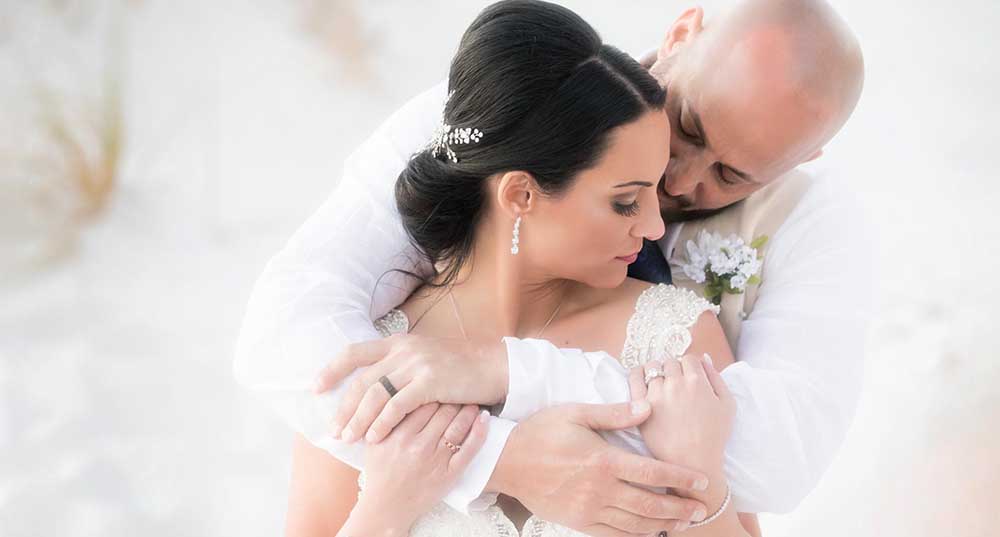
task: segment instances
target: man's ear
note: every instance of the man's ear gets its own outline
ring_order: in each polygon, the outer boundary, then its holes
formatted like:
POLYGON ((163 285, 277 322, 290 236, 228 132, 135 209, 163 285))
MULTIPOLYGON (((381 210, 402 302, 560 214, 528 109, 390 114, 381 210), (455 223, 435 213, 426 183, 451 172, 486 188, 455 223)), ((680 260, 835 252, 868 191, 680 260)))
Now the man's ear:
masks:
POLYGON ((498 208, 513 219, 520 215, 528 214, 535 204, 537 197, 537 185, 530 173, 522 171, 513 171, 505 173, 497 179, 496 188, 498 208))
POLYGON ((817 159, 823 155, 823 148, 821 147, 812 154, 805 160, 802 162, 809 162, 813 161, 817 159))
POLYGON ((662 60, 667 58, 674 53, 675 49, 681 46, 686 45, 703 30, 703 9, 699 7, 694 7, 685 11, 673 24, 668 31, 666 36, 657 53, 657 59, 662 60))

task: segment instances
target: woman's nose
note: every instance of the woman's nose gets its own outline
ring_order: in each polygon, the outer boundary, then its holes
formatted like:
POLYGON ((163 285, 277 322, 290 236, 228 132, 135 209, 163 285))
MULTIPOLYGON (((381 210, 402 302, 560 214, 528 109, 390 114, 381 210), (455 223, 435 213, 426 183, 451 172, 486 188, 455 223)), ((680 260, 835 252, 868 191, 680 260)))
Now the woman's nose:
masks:
POLYGON ((637 237, 643 238, 655 241, 662 237, 665 232, 665 225, 662 217, 659 211, 658 199, 654 192, 652 198, 646 205, 652 209, 640 211, 640 220, 635 229, 637 237))

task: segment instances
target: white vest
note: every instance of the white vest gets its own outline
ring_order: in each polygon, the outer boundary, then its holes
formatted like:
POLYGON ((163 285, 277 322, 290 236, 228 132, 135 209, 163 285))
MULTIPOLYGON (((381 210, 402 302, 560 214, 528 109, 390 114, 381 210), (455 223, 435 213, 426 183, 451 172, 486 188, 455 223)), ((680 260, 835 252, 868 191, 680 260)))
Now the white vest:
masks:
MULTIPOLYGON (((725 237, 735 233, 748 244, 760 236, 773 237, 811 185, 811 178, 803 172, 793 170, 722 213, 705 219, 684 223, 675 243, 673 252, 668 252, 674 285, 691 289, 700 294, 704 292, 704 286, 688 278, 681 269, 681 265, 687 262, 687 242, 694 239, 701 230, 716 232, 725 237)), ((765 262, 759 275, 761 280, 760 284, 748 284, 743 294, 722 294, 719 319, 731 347, 735 350, 739 338, 742 321, 751 314, 758 294, 759 287, 767 282, 767 260, 769 241, 761 249, 765 262)))

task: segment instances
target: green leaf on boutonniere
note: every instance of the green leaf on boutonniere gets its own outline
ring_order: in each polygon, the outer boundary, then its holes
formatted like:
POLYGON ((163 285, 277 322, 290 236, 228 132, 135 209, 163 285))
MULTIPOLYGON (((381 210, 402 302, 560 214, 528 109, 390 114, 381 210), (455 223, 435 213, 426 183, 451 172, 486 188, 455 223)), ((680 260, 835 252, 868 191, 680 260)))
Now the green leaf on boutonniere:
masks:
POLYGON ((755 249, 759 249, 766 244, 769 239, 768 235, 763 235, 756 238, 751 242, 750 246, 755 249))
POLYGON ((751 276, 747 281, 748 285, 756 285, 760 284, 761 280, 760 276, 755 274, 756 275, 751 276))

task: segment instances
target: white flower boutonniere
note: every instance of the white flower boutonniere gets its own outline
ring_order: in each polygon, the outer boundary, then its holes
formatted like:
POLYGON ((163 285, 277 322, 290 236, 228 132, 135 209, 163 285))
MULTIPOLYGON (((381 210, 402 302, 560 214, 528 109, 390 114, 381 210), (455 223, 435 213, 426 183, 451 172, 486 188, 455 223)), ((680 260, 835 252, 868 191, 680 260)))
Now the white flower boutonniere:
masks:
POLYGON ((718 234, 702 230, 697 237, 697 243, 691 239, 686 244, 688 262, 681 267, 684 273, 695 282, 705 285, 704 294, 713 304, 720 305, 722 293, 737 294, 743 293, 747 285, 760 283, 759 272, 761 268, 763 256, 758 251, 768 240, 768 236, 761 236, 753 240, 751 244, 746 245, 742 239, 734 233, 725 239, 718 234))

